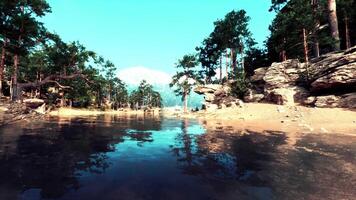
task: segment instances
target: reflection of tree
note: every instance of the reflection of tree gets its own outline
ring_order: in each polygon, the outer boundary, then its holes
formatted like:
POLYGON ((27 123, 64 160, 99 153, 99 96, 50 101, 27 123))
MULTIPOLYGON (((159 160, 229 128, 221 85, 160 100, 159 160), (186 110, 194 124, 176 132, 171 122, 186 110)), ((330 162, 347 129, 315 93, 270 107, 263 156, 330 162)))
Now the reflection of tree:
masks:
POLYGON ((231 169, 231 157, 227 154, 223 153, 217 154, 210 153, 200 148, 197 144, 197 136, 192 135, 188 133, 189 120, 182 121, 181 132, 177 135, 175 144, 172 148, 174 154, 177 158, 179 166, 183 171, 185 173, 191 175, 196 175, 203 176, 209 178, 213 178, 226 177, 230 173, 231 169))
POLYGON ((267 134, 269 135, 254 132, 250 132, 248 135, 244 135, 233 138, 232 148, 232 152, 236 160, 237 177, 242 180, 243 179, 247 179, 251 172, 254 172, 262 170, 264 166, 263 166, 262 162, 266 161, 270 161, 272 159, 271 154, 276 151, 278 146, 286 143, 287 137, 282 133, 273 133, 267 134))
POLYGON ((271 159, 269 153, 274 152, 279 145, 284 144, 286 137, 285 135, 280 133, 276 134, 271 133, 267 135, 258 133, 251 133, 248 135, 242 135, 236 134, 232 136, 225 136, 223 145, 225 146, 219 152, 211 151, 209 150, 209 146, 214 144, 214 139, 208 138, 207 134, 195 137, 191 135, 187 132, 188 125, 187 121, 183 121, 182 126, 182 132, 176 137, 176 144, 172 147, 174 154, 177 158, 179 166, 186 174, 201 176, 208 179, 231 179, 246 180, 251 173, 262 169, 261 162, 271 159))
MULTIPOLYGON (((14 134, 19 134, 16 144, 10 144, 17 147, 11 152, 0 152, 0 187, 9 188, 13 191, 24 191, 28 189, 36 188, 41 189, 41 196, 44 198, 57 198, 62 196, 70 189, 78 189, 80 185, 78 178, 84 173, 95 173, 99 174, 104 173, 110 165, 110 161, 107 153, 114 151, 117 144, 129 140, 134 140, 142 143, 152 141, 151 133, 145 133, 137 132, 130 135, 126 130, 139 126, 138 122, 131 122, 123 124, 117 121, 110 126, 100 122, 100 117, 98 122, 87 123, 85 119, 71 120, 70 122, 59 125, 55 124, 45 124, 41 127, 37 129, 18 129, 22 131, 14 134)), ((156 128, 160 127, 160 121, 148 121, 145 121, 145 127, 156 128)), ((1 146, 6 144, 0 143, 1 146)))

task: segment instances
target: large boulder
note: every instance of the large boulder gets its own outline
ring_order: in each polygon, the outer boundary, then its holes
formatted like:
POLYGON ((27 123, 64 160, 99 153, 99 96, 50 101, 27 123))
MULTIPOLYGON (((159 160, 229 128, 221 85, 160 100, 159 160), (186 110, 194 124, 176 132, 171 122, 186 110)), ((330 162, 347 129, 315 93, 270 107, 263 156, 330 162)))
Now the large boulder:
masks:
POLYGON ((285 88, 291 86, 295 86, 301 76, 299 75, 305 71, 305 64, 301 63, 298 60, 294 59, 293 60, 289 60, 279 63, 273 63, 268 69, 263 79, 265 82, 265 90, 271 90, 277 88, 285 88))
POLYGON ((340 99, 341 98, 334 95, 330 95, 326 96, 320 96, 316 97, 315 107, 326 108, 333 108, 340 107, 339 103, 340 99))
POLYGON ((194 92, 201 95, 208 93, 213 93, 222 87, 221 85, 214 84, 210 84, 208 85, 198 85, 198 86, 194 88, 194 92))
POLYGON ((269 101, 275 103, 279 105, 288 105, 293 106, 297 102, 301 103, 302 102, 309 96, 309 92, 305 89, 301 87, 295 86, 289 86, 291 87, 283 88, 278 88, 270 90, 269 90, 267 95, 266 98, 269 101))
POLYGON ((23 100, 23 101, 27 108, 28 107, 34 109, 35 109, 41 106, 45 103, 44 100, 40 99, 33 98, 35 99, 27 99, 23 100))
POLYGON ((311 89, 314 92, 326 91, 335 90, 356 90, 356 47, 354 47, 346 52, 336 53, 332 53, 324 55, 316 60, 312 61, 310 68, 311 78, 312 78, 311 89))
POLYGON ((265 95, 260 93, 257 93, 257 91, 250 89, 248 89, 244 97, 244 101, 247 102, 260 102, 264 99, 265 95))
POLYGON ((204 95, 205 103, 204 101, 204 106, 207 110, 212 111, 219 108, 230 107, 236 106, 240 105, 240 101, 239 103, 236 97, 231 96, 231 87, 227 85, 209 84, 211 85, 205 85, 197 86, 193 91, 199 94, 204 95))
POLYGON ((302 87, 298 86, 298 82, 301 76, 306 70, 305 64, 301 63, 297 60, 288 60, 284 62, 278 63, 273 63, 267 70, 263 79, 265 81, 264 90, 264 94, 267 100, 271 102, 276 103, 280 105, 293 105, 296 103, 300 103, 304 101, 309 95, 308 91, 302 87))
POLYGON ((340 100, 339 105, 344 108, 349 108, 356 109, 356 93, 351 93, 343 95, 342 95, 340 100))

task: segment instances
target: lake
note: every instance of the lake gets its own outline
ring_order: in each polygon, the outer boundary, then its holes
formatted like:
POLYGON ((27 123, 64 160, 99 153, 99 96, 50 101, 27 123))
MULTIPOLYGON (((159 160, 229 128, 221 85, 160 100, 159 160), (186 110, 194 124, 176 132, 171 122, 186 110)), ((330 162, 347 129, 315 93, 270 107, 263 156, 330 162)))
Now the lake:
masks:
POLYGON ((148 116, 136 115, 128 116, 106 115, 106 116, 67 118, 51 118, 47 120, 30 123, 18 123, 0 128, 0 200, 15 199, 33 200, 42 199, 59 199, 63 200, 82 199, 88 200, 95 199, 118 199, 129 200, 134 199, 193 200, 268 199, 356 199, 356 137, 351 135, 329 134, 293 134, 293 140, 289 133, 273 130, 258 132, 247 130, 239 130, 235 127, 219 125, 213 130, 209 130, 203 121, 172 119, 159 116, 148 116))

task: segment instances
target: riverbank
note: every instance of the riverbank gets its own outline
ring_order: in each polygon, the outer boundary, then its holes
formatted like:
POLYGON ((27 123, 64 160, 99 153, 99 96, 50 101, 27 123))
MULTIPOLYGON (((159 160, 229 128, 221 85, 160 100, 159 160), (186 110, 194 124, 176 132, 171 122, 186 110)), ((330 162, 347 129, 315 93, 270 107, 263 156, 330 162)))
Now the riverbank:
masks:
POLYGON ((64 117, 86 116, 101 115, 108 115, 127 114, 143 114, 147 113, 154 114, 158 114, 160 113, 160 109, 152 109, 148 111, 140 110, 125 109, 113 110, 106 110, 90 109, 86 109, 68 108, 59 108, 48 113, 49 116, 64 117))
MULTIPOLYGON (((72 117, 104 115, 142 115, 146 114, 161 115, 171 118, 176 118, 197 119, 206 125, 207 129, 214 130, 218 130, 221 126, 226 127, 230 127, 232 131, 247 130, 262 132, 268 130, 288 132, 291 133, 339 133, 356 135, 356 111, 339 108, 315 108, 300 106, 282 106, 273 104, 253 103, 247 103, 241 107, 227 108, 210 111, 203 111, 193 112, 185 114, 179 111, 172 109, 153 109, 149 111, 125 109, 104 111, 100 110, 90 109, 62 108, 57 109, 48 113, 43 116, 58 117, 72 117)), ((5 121, 12 122, 25 120, 31 122, 37 119, 32 117, 33 115, 26 119, 26 115, 20 116, 10 115, 5 112, 6 107, 0 107, 0 121, 2 125, 5 121), (12 120, 16 118, 18 120, 12 120)))
POLYGON ((243 107, 219 109, 212 111, 200 111, 195 113, 181 114, 164 113, 168 116, 174 117, 175 116, 192 119, 198 119, 207 125, 209 129, 216 129, 221 126, 228 127, 233 127, 234 130, 238 129, 245 130, 247 129, 259 132, 269 130, 289 132, 328 133, 335 133, 352 134, 356 135, 356 111, 339 108, 315 108, 300 106, 282 106, 273 104, 253 103, 246 103, 243 107))

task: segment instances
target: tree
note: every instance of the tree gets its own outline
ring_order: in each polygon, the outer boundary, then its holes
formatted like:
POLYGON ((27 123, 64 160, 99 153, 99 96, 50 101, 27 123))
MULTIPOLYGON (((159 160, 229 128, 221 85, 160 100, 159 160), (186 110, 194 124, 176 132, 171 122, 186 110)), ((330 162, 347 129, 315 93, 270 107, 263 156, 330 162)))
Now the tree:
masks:
MULTIPOLYGON (((267 41, 268 51, 272 62, 273 61, 281 60, 283 61, 287 59, 287 57, 292 58, 298 58, 306 61, 309 60, 310 54, 310 49, 313 49, 314 57, 319 57, 320 52, 324 52, 331 48, 332 44, 332 40, 328 33, 326 34, 326 27, 327 22, 323 8, 326 7, 326 2, 321 1, 319 2, 307 0, 291 0, 289 1, 284 1, 283 8, 277 11, 278 12, 270 27, 271 34, 267 41), (303 16, 299 14, 303 12, 303 16)), ((280 7, 272 7, 276 9, 280 7)))
POLYGON ((198 61, 195 55, 184 55, 182 59, 178 60, 178 62, 175 68, 182 69, 182 71, 178 71, 172 78, 172 82, 170 83, 170 87, 175 87, 175 92, 177 96, 182 96, 182 99, 184 103, 184 112, 187 112, 188 104, 188 97, 191 92, 193 86, 200 82, 201 78, 198 73, 194 68, 198 66, 198 61))
POLYGON ((4 10, 4 13, 2 17, 6 20, 3 24, 7 29, 2 33, 3 43, 2 47, 8 48, 8 50, 13 56, 13 72, 11 82, 12 82, 11 87, 11 96, 13 100, 16 100, 20 94, 21 90, 18 90, 18 78, 20 59, 21 56, 26 56, 31 49, 39 42, 43 40, 43 38, 46 34, 46 31, 42 24, 38 20, 39 17, 43 17, 46 13, 50 12, 50 7, 46 1, 40 0, 22 0, 10 1, 6 0, 1 4, 1 10, 4 10), (9 23, 12 26, 8 26, 9 23))
POLYGON ((329 17, 329 21, 331 33, 331 35, 334 40, 333 50, 335 51, 339 51, 340 49, 340 41, 338 23, 337 13, 336 4, 336 0, 327 0, 328 4, 329 17))
MULTIPOLYGON (((211 82, 211 77, 216 75, 215 71, 219 63, 220 65, 220 72, 222 72, 222 58, 225 53, 230 52, 231 68, 231 72, 237 72, 238 58, 238 54, 240 54, 241 64, 241 69, 244 70, 244 60, 246 53, 255 43, 253 39, 252 40, 252 35, 248 28, 248 23, 250 19, 244 10, 240 10, 238 11, 232 11, 227 14, 224 19, 216 21, 214 24, 215 28, 208 38, 203 41, 203 46, 195 49, 199 52, 199 61, 206 70, 205 74, 206 78, 206 82, 211 82)), ((220 74, 220 79, 222 79, 222 74, 220 74)), ((238 74, 234 74, 235 78, 238 74)))
POLYGON ((162 107, 162 99, 160 93, 154 90, 152 85, 148 83, 147 82, 146 80, 142 80, 139 85, 137 89, 132 92, 130 96, 130 103, 132 108, 146 107, 162 107))

